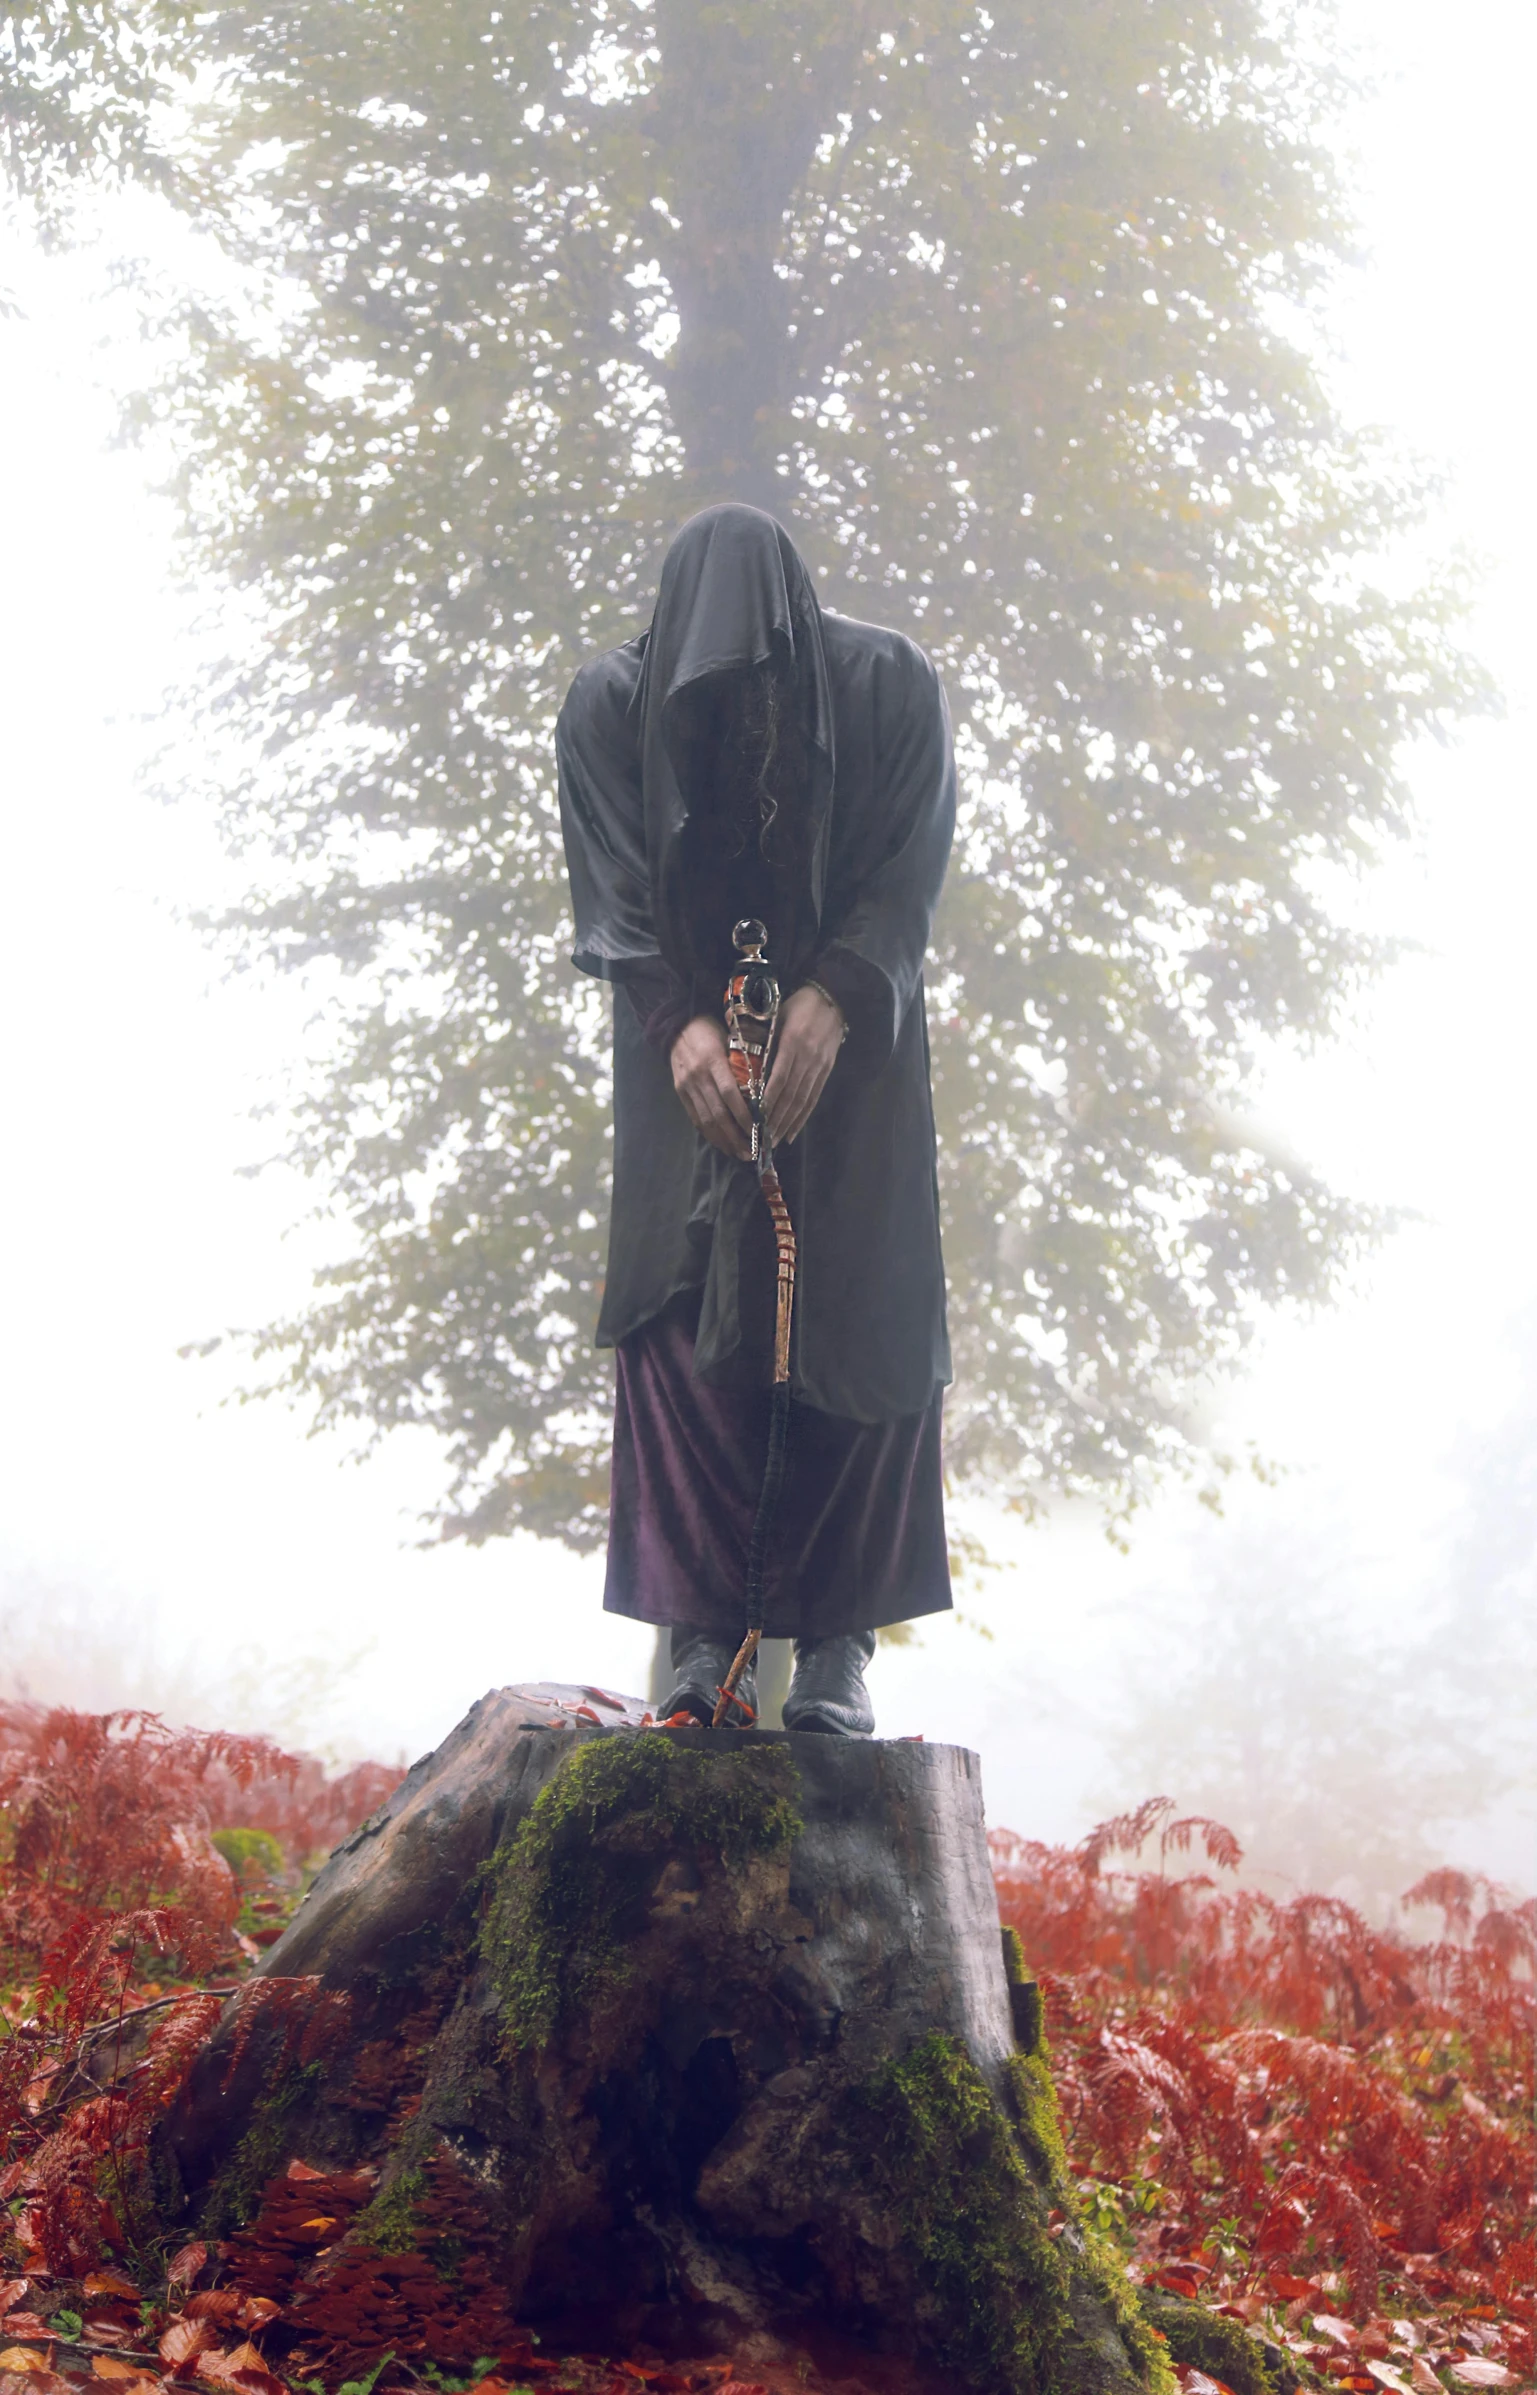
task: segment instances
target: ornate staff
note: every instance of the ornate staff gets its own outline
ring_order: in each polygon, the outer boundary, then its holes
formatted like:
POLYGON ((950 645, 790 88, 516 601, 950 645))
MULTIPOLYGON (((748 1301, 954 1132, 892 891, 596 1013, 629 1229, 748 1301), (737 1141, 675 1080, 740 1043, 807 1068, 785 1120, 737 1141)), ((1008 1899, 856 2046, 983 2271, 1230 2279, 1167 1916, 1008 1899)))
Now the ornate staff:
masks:
POLYGON ((782 1490, 790 1398, 790 1334, 796 1270, 796 1239, 773 1160, 772 1145, 762 1111, 780 1005, 780 991, 774 967, 764 953, 769 935, 760 920, 746 919, 735 924, 732 936, 737 962, 726 986, 724 1005, 730 1067, 747 1100, 752 1120, 751 1158, 775 1229, 777 1302, 767 1455, 763 1482, 749 1546, 745 1598, 746 1634, 719 1692, 711 1726, 722 1727, 733 1707, 752 1718, 735 1689, 762 1641, 768 1545, 782 1490))

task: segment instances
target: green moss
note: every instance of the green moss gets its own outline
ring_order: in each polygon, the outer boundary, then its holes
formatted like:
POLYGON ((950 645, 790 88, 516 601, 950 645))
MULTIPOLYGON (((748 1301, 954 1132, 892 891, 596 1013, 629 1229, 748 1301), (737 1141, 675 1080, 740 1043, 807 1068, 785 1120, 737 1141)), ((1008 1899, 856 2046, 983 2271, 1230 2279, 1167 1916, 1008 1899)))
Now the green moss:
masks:
MULTIPOLYGON (((1162 2324, 1150 2320, 1138 2293, 1127 2278, 1124 2258, 1111 2239, 1087 2225, 1082 2230, 1082 2248, 1077 2264, 1083 2279, 1109 2311, 1150 2395, 1177 2395, 1177 2382, 1166 2337, 1157 2333, 1162 2324)), ((1249 2391, 1234 2390, 1234 2395, 1249 2395, 1249 2391)))
POLYGON ((784 1848, 800 1833, 794 1766, 781 1746, 707 1754, 655 1733, 595 1739, 579 1748, 542 1793, 519 1829, 486 1866, 493 1890, 479 1939, 500 1998, 504 2034, 510 2049, 544 2046, 561 2027, 621 1986, 626 1976, 625 1940, 643 1925, 659 1848, 712 1853, 730 1869, 784 1848))
POLYGON ((1029 1971, 1018 1932, 1009 1925, 1001 1930, 1002 1950, 1015 2042, 1024 2055, 1034 2055, 1044 2051, 1045 2035, 1043 1998, 1039 1984, 1029 1971))
POLYGON ((1033 2053, 1015 2053, 1006 2065, 1009 2088, 1014 2104, 1018 2135, 1043 2184, 1051 2191, 1053 2199, 1069 2207, 1073 2205, 1072 2184, 1060 2124, 1048 2058, 1043 2042, 1033 2053))
POLYGON ((1109 2308, 1126 2350, 1126 2379, 1137 2378, 1151 2395, 1176 2395, 1164 2347, 1140 2317, 1136 2299, 1115 2257, 1081 2235, 1075 2221, 1049 2073, 1043 2058, 1015 2056, 1009 2070, 1018 2126, 995 2099, 963 2045, 936 2032, 854 2092, 849 2120, 873 2201, 899 2221, 929 2315, 928 2338, 941 2363, 987 2395, 1076 2395, 1107 2385, 1106 2353, 1081 2324, 1090 2295, 1109 2308), (1054 2199, 1070 2217, 1055 2236, 1047 2210, 1054 2199))
POLYGON ((1284 2377, 1269 2364, 1260 2346, 1239 2322, 1216 2314, 1195 2303, 1151 2292, 1143 2297, 1143 2311, 1151 2326, 1162 2332, 1172 2361, 1219 2379, 1237 2395, 1284 2395, 1285 2385, 1298 2383, 1288 2372, 1284 2377))
POLYGON ((1047 2230, 1044 2209, 1006 2118, 962 2045, 935 2032, 900 2061, 886 2065, 856 2093, 874 2184, 903 2225, 904 2235, 936 2310, 935 2337, 940 2360, 973 2382, 1009 2395, 1047 2386, 1050 2346, 1069 2326, 1065 2269, 1047 2230))
POLYGON ((353 2224, 351 2240, 382 2254, 399 2254, 413 2249, 418 2241, 420 2203, 426 2191, 426 2178, 420 2169, 403 2169, 390 2185, 375 2196, 353 2224))
POLYGON ((210 2186, 199 2221, 200 2235, 219 2237, 244 2226, 255 2216, 267 2184, 288 2159, 292 2149, 291 2115, 319 2088, 323 2069, 319 2062, 290 2068, 253 2108, 249 2127, 210 2186))

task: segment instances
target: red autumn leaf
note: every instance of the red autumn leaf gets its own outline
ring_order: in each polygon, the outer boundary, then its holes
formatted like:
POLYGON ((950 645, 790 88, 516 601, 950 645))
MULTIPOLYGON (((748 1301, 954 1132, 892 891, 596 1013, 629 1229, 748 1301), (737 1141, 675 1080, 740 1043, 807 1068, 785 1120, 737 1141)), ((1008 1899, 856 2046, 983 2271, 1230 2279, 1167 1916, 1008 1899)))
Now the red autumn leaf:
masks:
POLYGON ((263 2296, 243 2296, 237 2316, 240 2325, 249 2330, 262 2328, 281 2316, 282 2307, 272 2298, 263 2296))
POLYGON ((1288 2303, 1321 2293, 1319 2283, 1313 2279, 1298 2277, 1276 2267, 1267 2272, 1267 2283, 1274 2294, 1283 2301, 1288 2303))
POLYGON ((243 2303, 247 2300, 238 2288, 220 2288, 202 2291, 191 2296, 185 2306, 184 2317, 219 2322, 233 2321, 238 2317, 243 2303))
POLYGON ((28 2290, 30 2281, 24 2277, 10 2280, 0 2283, 0 2317, 4 2317, 28 2290))
POLYGON ((207 2264, 208 2248, 205 2242, 199 2240, 184 2245, 173 2258, 168 2270, 168 2287, 181 2285, 191 2286, 207 2264))
POLYGON ((135 2283, 117 2271, 106 2269, 90 2272, 83 2281, 83 2294, 88 2299, 103 2297, 119 2297, 131 2302, 138 2302, 140 2292, 135 2283))
POLYGON ((158 2349, 161 2359, 173 2373, 183 2372, 201 2355, 217 2343, 217 2331, 209 2322, 184 2318, 173 2321, 160 2340, 158 2349))
POLYGON ((289 2162, 285 2175, 290 2181, 311 2182, 323 2179, 328 2175, 296 2158, 289 2162))

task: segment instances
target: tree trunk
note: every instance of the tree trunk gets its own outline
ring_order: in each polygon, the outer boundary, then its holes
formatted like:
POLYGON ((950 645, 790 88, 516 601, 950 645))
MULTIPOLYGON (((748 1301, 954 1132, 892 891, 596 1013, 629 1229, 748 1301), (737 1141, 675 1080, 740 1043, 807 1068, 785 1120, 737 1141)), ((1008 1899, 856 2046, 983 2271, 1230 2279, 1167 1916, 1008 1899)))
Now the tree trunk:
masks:
POLYGON ((454 2367, 517 2348, 520 2322, 555 2346, 617 2340, 680 2355, 726 2350, 843 2374, 877 2348, 910 2386, 1133 2391, 1161 2369, 1124 2287, 1073 2225, 1040 2037, 1038 1991, 1007 1970, 986 1850, 977 1758, 955 1747, 755 1733, 640 1730, 638 1703, 534 1687, 489 1694, 328 1864, 259 1978, 232 2002, 165 2134, 159 2160, 167 2203, 187 2227, 221 2238, 236 2283, 281 2302, 302 2361, 333 2382, 389 2351, 454 2367))
POLYGON ((777 270, 786 215, 853 72, 858 52, 857 15, 820 4, 805 9, 721 7, 718 0, 661 0, 656 14, 660 53, 653 125, 654 149, 669 196, 671 223, 659 220, 660 256, 677 306, 680 328, 672 360, 664 375, 670 408, 701 498, 742 500, 774 513, 784 509, 786 488, 775 461, 783 442, 792 366, 790 324, 797 286, 777 270))

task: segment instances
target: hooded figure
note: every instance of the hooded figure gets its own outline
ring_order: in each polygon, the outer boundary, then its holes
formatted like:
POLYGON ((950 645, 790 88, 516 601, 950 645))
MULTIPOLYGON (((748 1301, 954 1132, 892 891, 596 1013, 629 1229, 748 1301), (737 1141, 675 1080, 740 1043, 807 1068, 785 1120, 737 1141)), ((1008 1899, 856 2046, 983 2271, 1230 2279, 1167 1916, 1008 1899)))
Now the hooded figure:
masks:
POLYGON ((767 514, 733 504, 694 517, 668 550, 651 629, 579 670, 556 727, 561 805, 579 968, 614 982, 615 1150, 609 1263, 596 1339, 615 1348, 618 1374, 606 1609, 673 1628, 674 1710, 708 1714, 740 1636, 747 1547, 764 1471, 776 1281, 772 1224, 748 1156, 748 1114, 727 1066, 722 1001, 737 920, 758 916, 785 996, 765 1108, 800 1256, 792 1327, 790 1456, 768 1573, 766 1633, 798 1642, 786 1726, 866 1733, 873 1724, 861 1676, 878 1627, 950 1606, 940 1473, 940 1396, 949 1374, 922 964, 954 827, 955 777, 946 704, 932 663, 903 635, 824 613, 794 544, 767 514))

